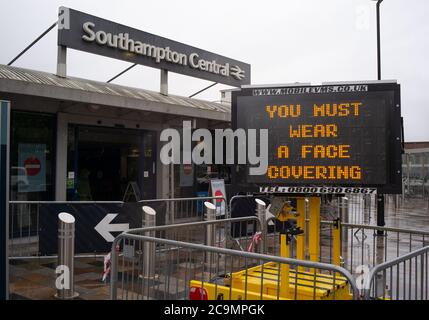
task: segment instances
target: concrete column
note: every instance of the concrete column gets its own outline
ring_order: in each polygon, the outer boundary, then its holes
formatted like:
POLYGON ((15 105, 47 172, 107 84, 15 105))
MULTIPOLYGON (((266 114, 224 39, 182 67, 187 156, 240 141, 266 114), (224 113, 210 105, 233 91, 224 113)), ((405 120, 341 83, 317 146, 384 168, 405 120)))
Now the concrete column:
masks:
POLYGON ((56 163, 55 186, 55 200, 60 201, 66 201, 66 195, 67 163, 67 155, 68 133, 68 123, 65 114, 58 113, 57 118, 57 132, 56 151, 56 155, 55 159, 56 163))
POLYGON ((66 63, 67 57, 67 48, 63 46, 58 46, 57 57, 57 76, 65 78, 67 75, 67 61, 66 63))
MULTIPOLYGON (((169 169, 169 165, 164 165, 161 161, 159 156, 157 156, 157 162, 156 169, 157 167, 156 177, 157 193, 157 197, 158 199, 162 199, 169 198, 169 187, 170 189, 169 180, 170 171, 169 169)), ((163 144, 164 143, 160 141, 160 134, 158 131, 157 136, 157 151, 159 155, 159 153, 163 144)))
POLYGON ((160 84, 160 93, 164 95, 168 95, 168 71, 163 69, 161 69, 160 84))
MULTIPOLYGON (((170 166, 162 163, 159 156, 160 151, 164 143, 160 141, 160 130, 157 133, 157 139, 156 143, 157 155, 156 159, 157 163, 156 168, 157 172, 156 173, 156 187, 157 191, 156 194, 156 198, 161 199, 165 199, 169 198, 170 182, 170 166)), ((158 215, 158 224, 162 225, 171 223, 169 213, 170 202, 166 202, 165 214, 158 215)), ((167 128, 167 125, 164 125, 163 128, 167 128)))

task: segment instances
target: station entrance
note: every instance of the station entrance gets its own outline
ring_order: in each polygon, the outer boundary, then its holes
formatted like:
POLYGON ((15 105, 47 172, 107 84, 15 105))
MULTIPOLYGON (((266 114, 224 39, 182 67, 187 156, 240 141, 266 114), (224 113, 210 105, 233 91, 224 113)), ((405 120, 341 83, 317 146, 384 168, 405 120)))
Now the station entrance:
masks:
POLYGON ((70 124, 68 130, 67 196, 68 201, 118 201, 123 200, 128 184, 133 184, 139 188, 141 198, 146 199, 155 197, 155 155, 154 151, 155 145, 155 134, 151 131, 120 128, 113 128, 70 124))

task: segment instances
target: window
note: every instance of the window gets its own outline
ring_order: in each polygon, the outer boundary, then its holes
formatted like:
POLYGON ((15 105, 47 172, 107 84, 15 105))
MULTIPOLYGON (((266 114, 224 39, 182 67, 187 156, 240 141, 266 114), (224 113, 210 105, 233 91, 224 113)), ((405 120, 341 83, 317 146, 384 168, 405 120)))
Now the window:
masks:
POLYGON ((54 181, 54 175, 55 151, 54 149, 56 117, 52 115, 17 111, 13 111, 11 117, 11 138, 10 161, 10 200, 33 201, 45 201, 54 200, 55 196, 54 181))

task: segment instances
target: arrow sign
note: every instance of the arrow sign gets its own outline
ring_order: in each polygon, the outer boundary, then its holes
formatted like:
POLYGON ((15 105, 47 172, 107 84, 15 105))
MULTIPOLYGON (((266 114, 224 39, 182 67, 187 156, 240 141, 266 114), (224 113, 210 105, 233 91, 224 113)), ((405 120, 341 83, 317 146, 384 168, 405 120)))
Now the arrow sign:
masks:
POLYGON ((108 242, 113 242, 115 238, 114 238, 110 232, 122 232, 128 230, 129 230, 129 224, 110 224, 111 220, 112 222, 118 214, 114 213, 109 213, 93 228, 108 242))

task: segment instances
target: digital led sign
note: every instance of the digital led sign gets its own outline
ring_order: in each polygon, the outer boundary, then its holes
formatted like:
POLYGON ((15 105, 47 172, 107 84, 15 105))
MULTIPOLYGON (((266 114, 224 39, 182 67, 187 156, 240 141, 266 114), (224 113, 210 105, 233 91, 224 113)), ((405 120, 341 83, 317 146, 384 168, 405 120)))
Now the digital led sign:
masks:
POLYGON ((248 87, 232 93, 233 128, 254 129, 268 129, 269 134, 268 147, 268 167, 265 175, 249 175, 247 165, 236 170, 236 182, 249 185, 308 186, 336 186, 371 187, 385 193, 401 193, 401 156, 402 146, 400 102, 400 86, 395 83, 378 83, 367 84, 351 84, 311 86, 276 87, 248 87))

